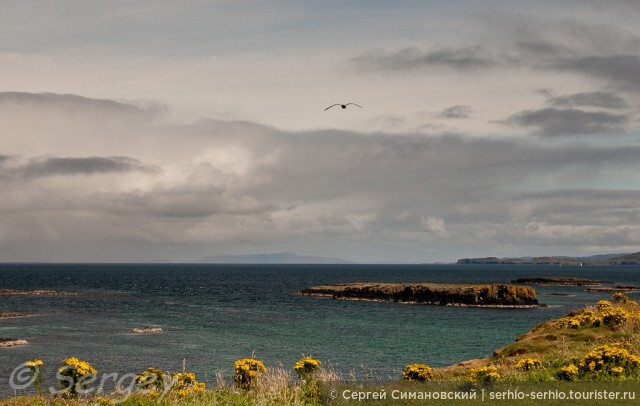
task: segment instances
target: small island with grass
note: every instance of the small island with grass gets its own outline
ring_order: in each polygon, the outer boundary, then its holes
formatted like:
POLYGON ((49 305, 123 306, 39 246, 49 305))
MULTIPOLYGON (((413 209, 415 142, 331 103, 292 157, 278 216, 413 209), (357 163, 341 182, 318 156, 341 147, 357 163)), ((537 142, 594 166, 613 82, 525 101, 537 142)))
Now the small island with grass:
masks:
POLYGON ((429 283, 350 283, 325 286, 315 286, 300 291, 297 295, 306 296, 331 297, 335 299, 395 302, 413 304, 423 304, 457 306, 497 307, 536 307, 540 306, 537 299, 535 290, 527 286, 518 286, 507 284, 439 284, 429 283))
POLYGON ((541 286, 599 286, 606 283, 610 283, 612 282, 585 278, 572 277, 554 276, 549 276, 547 277, 531 277, 521 278, 511 281, 511 283, 518 284, 533 284, 541 286))

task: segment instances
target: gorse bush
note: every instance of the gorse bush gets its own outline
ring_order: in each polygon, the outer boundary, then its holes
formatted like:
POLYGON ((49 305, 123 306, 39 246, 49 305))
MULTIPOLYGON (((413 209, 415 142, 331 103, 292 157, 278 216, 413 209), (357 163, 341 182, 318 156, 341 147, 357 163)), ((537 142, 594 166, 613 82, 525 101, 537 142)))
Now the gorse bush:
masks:
POLYGON ((494 366, 485 366, 481 367, 471 368, 469 376, 469 381, 477 383, 488 383, 498 381, 501 377, 496 367, 494 366))
POLYGON ((611 345, 604 345, 596 347, 586 354, 579 364, 579 369, 582 375, 588 378, 592 378, 627 375, 636 373, 640 368, 640 357, 630 354, 628 350, 618 345, 615 344, 611 345))
POLYGON ((616 326, 625 324, 630 317, 630 313, 624 309, 611 307, 606 309, 602 310, 602 321, 604 325, 609 326, 616 326))
POLYGON ((172 390, 175 390, 178 396, 183 397, 194 394, 198 393, 202 393, 206 389, 206 385, 202 382, 198 382, 194 373, 192 372, 178 372, 172 374, 172 381, 173 383, 172 390))
POLYGON ((251 358, 245 358, 236 361, 234 365, 234 381, 241 387, 247 388, 254 384, 258 376, 267 371, 264 365, 261 361, 251 358))
POLYGON ((298 361, 297 361, 293 367, 294 370, 302 380, 308 380, 313 378, 316 372, 320 367, 321 362, 312 358, 308 356, 304 356, 298 361))
POLYGON ((135 381, 137 387, 142 390, 149 393, 154 392, 163 392, 165 387, 167 383, 165 378, 168 378, 168 374, 165 374, 162 370, 151 367, 136 376, 135 381))
POLYGON ((40 359, 36 359, 25 362, 25 364, 31 371, 33 375, 32 379, 34 387, 39 395, 41 394, 42 386, 44 379, 42 375, 42 371, 43 361, 40 359))
POLYGON ((569 365, 561 367, 558 371, 556 375, 560 380, 571 381, 575 380, 578 376, 579 371, 578 367, 573 364, 569 364, 569 365))
POLYGON ((428 381, 432 380, 434 376, 432 368, 425 364, 411 364, 405 366, 402 373, 402 379, 406 380, 423 381, 428 381))
POLYGON ((596 303, 595 309, 591 308, 582 309, 581 313, 569 316, 563 318, 561 324, 563 327, 577 329, 581 327, 599 327, 603 326, 610 327, 616 327, 625 325, 632 318, 640 319, 640 314, 637 302, 633 301, 620 292, 616 292, 613 296, 613 303, 606 300, 601 300, 596 303))
POLYGON ((63 360, 63 366, 58 369, 59 381, 60 388, 63 394, 68 396, 75 397, 78 395, 78 391, 81 390, 86 389, 88 383, 97 373, 96 369, 87 362, 86 361, 82 361, 75 357, 70 357, 63 360))
POLYGON ((520 360, 516 363, 515 368, 521 370, 525 371, 529 371, 533 369, 538 368, 542 366, 542 361, 536 358, 526 358, 520 360))

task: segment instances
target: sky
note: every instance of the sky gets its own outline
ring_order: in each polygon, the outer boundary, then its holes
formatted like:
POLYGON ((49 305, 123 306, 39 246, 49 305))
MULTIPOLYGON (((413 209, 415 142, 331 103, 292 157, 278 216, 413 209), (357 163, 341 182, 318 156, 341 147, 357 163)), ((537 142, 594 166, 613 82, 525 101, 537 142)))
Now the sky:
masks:
POLYGON ((305 255, 336 257, 356 262, 448 262, 469 256, 586 255, 640 251, 640 3, 631 0, 479 1, 284 0, 82 1, 32 1, 0 0, 0 262, 193 262, 205 256, 289 252, 305 255), (360 104, 343 109, 327 105, 349 102, 360 104))

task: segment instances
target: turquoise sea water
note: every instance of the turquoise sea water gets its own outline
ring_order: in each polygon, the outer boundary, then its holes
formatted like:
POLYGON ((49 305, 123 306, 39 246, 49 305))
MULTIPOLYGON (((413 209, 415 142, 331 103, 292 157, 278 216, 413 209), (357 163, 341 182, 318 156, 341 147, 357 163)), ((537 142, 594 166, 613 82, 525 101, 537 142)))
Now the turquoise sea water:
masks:
POLYGON ((181 370, 184 363, 201 378, 215 379, 216 371, 231 377, 234 360, 253 355, 271 366, 290 367, 302 354, 315 356, 347 377, 352 370, 363 379, 398 379, 403 365, 422 361, 438 368, 464 360, 486 356, 542 321, 560 316, 570 310, 609 296, 605 293, 589 293, 578 287, 536 287, 539 301, 551 306, 534 309, 492 309, 349 301, 296 296, 297 291, 313 285, 373 281, 396 282, 470 283, 509 282, 513 279, 530 276, 576 276, 608 280, 618 284, 637 284, 640 280, 640 266, 598 267, 444 265, 220 265, 188 264, 0 264, 0 289, 51 289, 77 292, 72 296, 0 296, 0 312, 23 312, 35 315, 27 318, 0 319, 0 337, 24 338, 30 342, 27 346, 0 349, 0 395, 10 395, 9 376, 14 368, 28 359, 39 358, 45 360, 45 372, 52 376, 64 357, 75 356, 88 361, 101 372, 137 373, 150 366, 170 370, 181 370), (161 326, 166 332, 153 335, 129 334, 130 329, 145 325, 161 326))

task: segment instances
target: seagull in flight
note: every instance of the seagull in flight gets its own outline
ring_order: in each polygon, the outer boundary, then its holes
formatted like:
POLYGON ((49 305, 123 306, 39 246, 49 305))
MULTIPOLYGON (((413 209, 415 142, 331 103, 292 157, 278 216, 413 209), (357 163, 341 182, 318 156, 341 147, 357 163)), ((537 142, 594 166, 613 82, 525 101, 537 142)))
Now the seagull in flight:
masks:
POLYGON ((335 106, 341 106, 342 108, 343 109, 347 109, 345 108, 349 105, 354 105, 360 108, 362 108, 363 107, 355 103, 347 103, 345 104, 334 104, 326 108, 325 107, 325 111, 335 106))

